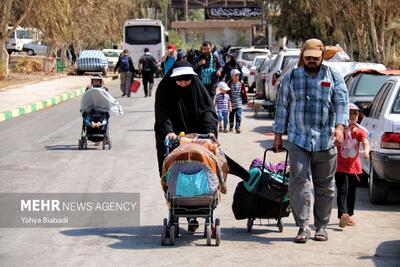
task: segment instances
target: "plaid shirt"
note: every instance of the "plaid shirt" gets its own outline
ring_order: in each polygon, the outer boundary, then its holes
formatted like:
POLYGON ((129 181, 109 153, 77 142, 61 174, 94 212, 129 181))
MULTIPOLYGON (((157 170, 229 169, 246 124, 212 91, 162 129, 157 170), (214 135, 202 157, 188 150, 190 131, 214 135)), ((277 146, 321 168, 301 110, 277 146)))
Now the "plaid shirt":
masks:
POLYGON ((333 147, 333 137, 334 129, 337 124, 347 125, 349 116, 348 107, 349 98, 346 86, 343 79, 340 74, 329 68, 328 66, 322 65, 318 74, 314 77, 310 76, 303 67, 299 67, 288 72, 283 79, 279 92, 276 109, 274 128, 275 133, 283 133, 287 132, 289 141, 308 151, 322 151, 333 147))

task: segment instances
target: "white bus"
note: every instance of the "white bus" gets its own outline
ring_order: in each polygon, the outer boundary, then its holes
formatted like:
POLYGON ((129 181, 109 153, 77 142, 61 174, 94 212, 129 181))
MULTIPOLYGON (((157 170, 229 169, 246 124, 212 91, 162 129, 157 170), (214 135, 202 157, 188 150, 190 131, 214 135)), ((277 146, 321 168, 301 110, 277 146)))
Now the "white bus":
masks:
POLYGON ((137 68, 139 59, 144 53, 144 48, 149 48, 150 52, 155 59, 159 62, 164 55, 166 51, 166 33, 163 25, 160 20, 142 19, 134 19, 130 20, 127 20, 124 25, 123 34, 124 49, 127 49, 135 65, 136 70, 137 68))
MULTIPOLYGON (((40 40, 42 34, 41 33, 38 29, 30 28, 25 28, 18 26, 14 32, 9 37, 7 42, 6 47, 9 52, 16 51, 22 51, 23 49, 23 45, 38 40, 40 40)), ((8 26, 8 30, 12 30, 12 26, 8 26)))

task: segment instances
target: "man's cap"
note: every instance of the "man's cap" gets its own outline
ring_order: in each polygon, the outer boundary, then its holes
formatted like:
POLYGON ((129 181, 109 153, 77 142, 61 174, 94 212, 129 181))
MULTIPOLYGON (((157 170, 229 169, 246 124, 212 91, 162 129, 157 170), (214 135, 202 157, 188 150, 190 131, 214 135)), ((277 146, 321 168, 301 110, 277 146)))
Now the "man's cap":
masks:
POLYGON ((184 61, 176 64, 176 67, 174 68, 172 73, 170 77, 172 78, 175 77, 186 75, 193 75, 197 76, 197 75, 196 71, 195 73, 192 66, 189 62, 185 61, 184 61))
POLYGON ((104 80, 104 79, 101 75, 97 74, 99 75, 95 75, 91 77, 91 80, 104 80))
POLYGON ((176 50, 176 46, 173 44, 168 44, 167 47, 168 50, 176 50))
POLYGON ((217 85, 217 89, 220 89, 225 91, 229 91, 230 89, 228 85, 224 82, 219 82, 217 85))
POLYGON ((238 69, 232 69, 230 73, 231 76, 234 76, 241 73, 240 72, 238 69))
POLYGON ((308 39, 303 45, 303 49, 302 47, 303 52, 303 56, 308 57, 308 56, 313 57, 320 57, 322 54, 324 50, 324 46, 321 40, 317 39, 308 39))
POLYGON ((360 111, 359 107, 353 103, 349 103, 348 107, 350 111, 351 110, 356 110, 360 111))

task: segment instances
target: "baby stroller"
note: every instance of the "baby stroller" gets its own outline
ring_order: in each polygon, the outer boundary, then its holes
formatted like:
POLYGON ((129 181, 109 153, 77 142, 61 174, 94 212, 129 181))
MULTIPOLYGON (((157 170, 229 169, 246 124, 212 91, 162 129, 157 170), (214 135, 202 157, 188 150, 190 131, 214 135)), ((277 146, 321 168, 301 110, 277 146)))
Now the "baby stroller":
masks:
POLYGON ((204 236, 207 240, 207 246, 211 245, 212 238, 215 238, 215 245, 219 247, 221 240, 221 228, 219 218, 214 218, 214 210, 218 204, 218 197, 219 191, 226 192, 225 180, 227 173, 227 167, 226 160, 219 148, 216 140, 212 139, 207 135, 192 134, 179 138, 179 144, 172 144, 166 139, 166 157, 163 164, 163 173, 161 182, 169 209, 169 218, 164 218, 161 239, 161 245, 166 245, 169 238, 169 245, 174 245, 175 238, 179 236, 179 218, 204 218, 204 236), (176 147, 170 154, 169 150, 175 146, 176 147))
POLYGON ((82 126, 81 137, 78 141, 78 149, 80 150, 85 149, 86 151, 88 144, 88 140, 96 143, 101 142, 103 150, 108 146, 109 151, 112 146, 111 139, 109 136, 109 118, 110 116, 108 112, 97 111, 93 109, 90 113, 85 112, 82 114, 83 118, 83 122, 82 126))
POLYGON ((285 160, 281 168, 271 167, 266 163, 266 156, 268 151, 273 151, 273 149, 265 149, 262 164, 261 161, 254 160, 250 169, 250 180, 240 182, 236 188, 232 205, 232 209, 236 220, 247 219, 247 228, 248 232, 251 232, 255 220, 259 217, 261 223, 261 219, 274 219, 277 221, 277 225, 279 232, 283 231, 282 217, 289 217, 290 212, 288 192, 288 184, 289 180, 287 172, 288 151, 284 148, 283 150, 286 154, 285 160))
POLYGON ((110 112, 118 112, 119 114, 123 114, 121 106, 103 87, 94 87, 87 90, 82 97, 80 110, 82 114, 83 118, 81 137, 78 141, 78 150, 86 149, 88 145, 88 140, 97 143, 102 142, 103 151, 107 145, 110 150, 112 146, 111 139, 109 135, 109 124, 110 112))

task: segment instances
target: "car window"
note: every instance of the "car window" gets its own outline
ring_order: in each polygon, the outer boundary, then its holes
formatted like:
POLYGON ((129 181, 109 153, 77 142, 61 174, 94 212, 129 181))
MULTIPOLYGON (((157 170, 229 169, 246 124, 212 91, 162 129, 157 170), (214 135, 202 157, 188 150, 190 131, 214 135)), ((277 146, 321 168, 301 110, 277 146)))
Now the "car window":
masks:
POLYGON ((375 96, 382 85, 390 76, 386 75, 378 75, 363 73, 365 74, 359 74, 361 75, 356 85, 355 84, 354 96, 375 96))
POLYGON ((106 57, 119 57, 119 53, 115 51, 105 51, 103 52, 106 57))
POLYGON ((376 107, 372 116, 374 118, 378 119, 379 117, 388 94, 389 93, 392 86, 392 84, 388 83, 381 89, 382 93, 377 103, 376 107))
POLYGON ((278 68, 278 64, 281 60, 281 55, 278 55, 273 61, 271 65, 271 70, 274 70, 278 68))
POLYGON ((281 69, 282 70, 284 69, 290 64, 288 63, 294 60, 298 61, 299 57, 300 56, 285 56, 283 59, 283 61, 281 69))
POLYGON ((254 66, 258 67, 262 62, 263 62, 264 58, 257 58, 254 63, 254 66))
POLYGON ((377 109, 378 103, 383 93, 385 88, 387 88, 387 84, 384 84, 382 87, 382 88, 375 97, 372 102, 370 106, 370 113, 369 117, 373 117, 374 114, 376 109, 377 109))
POLYGON ((242 55, 242 59, 248 61, 253 61, 255 57, 260 55, 264 55, 267 53, 263 52, 259 52, 253 51, 255 52, 243 52, 242 55))
POLYGON ((400 112, 400 90, 399 90, 395 99, 394 98, 394 102, 391 113, 394 113, 399 114, 400 112))

